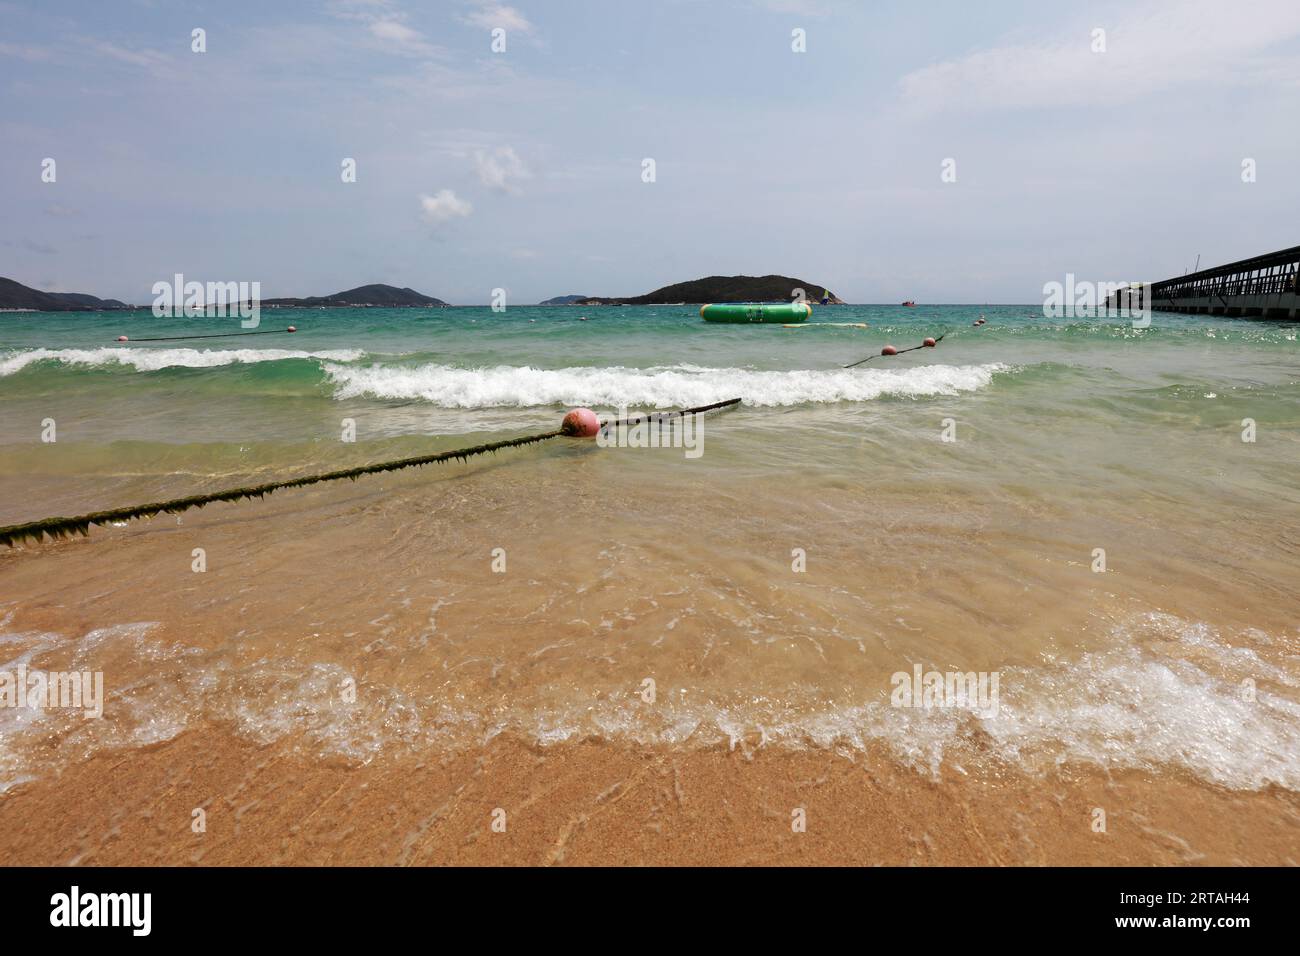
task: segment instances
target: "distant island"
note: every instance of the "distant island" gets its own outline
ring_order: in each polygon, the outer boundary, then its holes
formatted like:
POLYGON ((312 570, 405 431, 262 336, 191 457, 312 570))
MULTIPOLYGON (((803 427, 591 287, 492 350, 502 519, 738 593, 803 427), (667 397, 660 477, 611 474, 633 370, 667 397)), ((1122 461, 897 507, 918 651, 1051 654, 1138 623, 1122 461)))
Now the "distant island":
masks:
POLYGON ((0 310, 16 310, 49 312, 66 311, 128 310, 135 307, 114 299, 100 299, 91 295, 79 293, 61 293, 43 292, 7 278, 0 277, 0 310))
MULTIPOLYGON (((629 297, 566 295, 551 298, 538 303, 544 306, 582 305, 657 305, 745 302, 789 302, 794 298, 796 289, 802 289, 808 303, 819 304, 826 292, 830 304, 843 304, 825 285, 786 276, 768 275, 760 277, 740 276, 712 276, 666 286, 644 295, 629 297)), ((370 284, 325 296, 262 298, 260 305, 267 308, 347 308, 351 307, 412 308, 450 307, 448 302, 412 290, 383 284, 370 284)), ((113 299, 101 299, 89 294, 43 292, 10 279, 0 277, 0 311, 29 311, 52 312, 143 309, 151 306, 132 305, 113 299)))
MULTIPOLYGON (((632 297, 588 297, 575 300, 573 304, 588 305, 694 304, 736 302, 789 302, 794 298, 796 289, 803 289, 806 300, 815 304, 821 302, 823 291, 830 292, 827 286, 790 277, 777 275, 755 277, 743 276, 712 276, 666 286, 644 295, 632 297)), ((828 300, 830 304, 844 304, 836 295, 830 293, 828 300)))
POLYGON ((402 288, 381 284, 371 284, 326 296, 320 297, 263 299, 261 304, 266 307, 383 307, 387 308, 408 307, 446 307, 450 304, 439 299, 419 293, 409 288, 402 288))
MULTIPOLYGON (((346 307, 449 307, 447 302, 409 289, 380 284, 371 284, 326 296, 263 299, 260 304, 264 307, 301 308, 346 307)), ((130 310, 151 307, 126 304, 116 299, 101 299, 88 294, 43 292, 0 276, 0 310, 53 312, 69 311, 130 310)))

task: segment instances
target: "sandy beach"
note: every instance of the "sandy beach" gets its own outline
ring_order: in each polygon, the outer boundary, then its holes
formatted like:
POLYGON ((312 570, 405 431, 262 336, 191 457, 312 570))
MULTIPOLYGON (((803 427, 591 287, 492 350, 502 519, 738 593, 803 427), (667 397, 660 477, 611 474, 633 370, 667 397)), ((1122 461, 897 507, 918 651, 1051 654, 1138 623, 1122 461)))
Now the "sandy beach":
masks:
POLYGON ((17 864, 144 865, 1054 865, 1296 865, 1295 829, 1300 825, 1300 799, 1292 792, 1231 793, 1184 777, 1066 767, 1046 779, 1028 778, 1011 766, 925 778, 881 753, 842 755, 711 748, 682 753, 592 741, 543 748, 504 738, 476 751, 429 760, 384 760, 362 768, 322 764, 276 746, 258 747, 206 727, 126 757, 105 755, 7 796, 0 808, 7 863, 17 864), (1104 833, 1094 829, 1095 808, 1109 809, 1104 833), (193 810, 205 810, 204 832, 193 832, 193 810), (794 832, 792 813, 805 813, 806 831, 794 832))

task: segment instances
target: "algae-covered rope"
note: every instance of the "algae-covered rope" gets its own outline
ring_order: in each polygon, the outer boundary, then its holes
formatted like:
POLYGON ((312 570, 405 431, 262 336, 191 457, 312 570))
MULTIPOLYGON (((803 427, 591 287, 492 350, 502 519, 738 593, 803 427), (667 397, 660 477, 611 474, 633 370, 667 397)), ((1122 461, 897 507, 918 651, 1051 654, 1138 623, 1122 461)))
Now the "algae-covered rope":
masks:
MULTIPOLYGON (((75 534, 88 535, 90 527, 143 517, 153 517, 160 513, 175 514, 213 502, 256 498, 261 499, 275 490, 343 479, 354 480, 358 477, 458 459, 467 461, 469 457, 508 448, 540 442, 573 432, 565 426, 557 430, 428 455, 411 457, 279 481, 86 514, 73 517, 52 517, 29 523, 0 527, 0 542, 10 547, 28 540, 38 543, 46 536, 56 540, 75 534)), ((684 410, 670 414, 687 415, 737 404, 740 398, 684 410)))
POLYGON ((662 422, 675 418, 736 405, 741 402, 742 398, 735 398, 701 406, 676 411, 651 413, 644 415, 611 422, 601 422, 601 429, 639 424, 643 422, 662 422))
POLYGON ((564 434, 560 429, 551 432, 502 441, 431 455, 413 457, 280 481, 173 499, 130 507, 91 513, 74 517, 53 517, 34 522, 0 528, 0 543, 10 546, 29 539, 39 543, 44 535, 54 538, 63 538, 75 533, 88 535, 90 526, 143 517, 153 517, 160 513, 175 514, 216 501, 232 501, 242 499, 261 498, 277 489, 303 486, 345 478, 353 480, 360 476, 458 459, 506 448, 543 441, 564 434))

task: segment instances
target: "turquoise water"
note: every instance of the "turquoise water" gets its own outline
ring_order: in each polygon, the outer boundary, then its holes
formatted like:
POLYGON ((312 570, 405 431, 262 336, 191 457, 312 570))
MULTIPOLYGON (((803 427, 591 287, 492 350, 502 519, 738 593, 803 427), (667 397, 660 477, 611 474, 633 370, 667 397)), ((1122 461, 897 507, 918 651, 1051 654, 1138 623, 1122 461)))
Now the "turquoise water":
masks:
MULTIPOLYGON (((565 409, 586 404, 603 415, 698 405, 739 397, 743 405, 726 415, 728 442, 713 442, 709 459, 838 475, 864 440, 882 449, 877 474, 903 479, 926 463, 942 421, 952 420, 959 437, 987 436, 967 454, 988 456, 989 475, 1040 473, 1040 481, 1178 486, 1223 454, 1219 494, 1242 483, 1270 510, 1295 503, 1294 468, 1300 457, 1300 355, 1295 324, 1157 314, 1147 329, 1117 318, 1046 319, 1033 306, 825 306, 800 328, 704 324, 694 307, 517 307, 498 314, 487 308, 267 310, 260 329, 298 327, 297 333, 120 345, 115 339, 239 331, 237 318, 158 319, 147 313, 9 314, 0 319, 1 477, 157 475, 224 476, 350 465, 554 428, 565 409), (939 346, 841 368, 891 344, 902 349, 942 334, 939 346), (56 423, 58 443, 42 442, 43 421, 56 423), (351 422, 357 441, 338 440, 351 422), (1261 440, 1241 442, 1248 424, 1261 440)), ((16 520, 28 511, 13 494, 2 513, 16 520)))
POLYGON ((1118 319, 1045 319, 1034 306, 821 307, 805 327, 711 325, 700 321, 695 307, 547 308, 404 310, 267 310, 261 330, 297 325, 297 333, 119 345, 116 339, 238 331, 237 319, 158 319, 147 313, 9 314, 0 318, 0 397, 10 409, 0 432, 0 442, 21 442, 34 434, 23 415, 48 415, 51 403, 90 425, 107 406, 119 410, 115 436, 167 442, 202 439, 189 428, 211 429, 208 436, 296 437, 304 421, 343 406, 375 412, 374 427, 387 436, 426 426, 456 432, 530 424, 567 405, 670 407, 741 396, 748 407, 825 407, 1055 384, 1054 400, 1082 399, 1121 415, 1133 404, 1215 417, 1245 393, 1258 403, 1255 418, 1294 425, 1300 364, 1295 325, 1158 314, 1145 330, 1118 319), (848 373, 838 368, 891 344, 903 349, 940 332, 948 335, 936 349, 876 360, 848 373), (256 397, 262 412, 232 421, 218 402, 256 397), (414 407, 433 413, 419 422, 397 409, 414 407), (185 422, 184 436, 163 426, 168 421, 185 422), (867 330, 825 323, 868 323, 867 330), (982 314, 988 325, 970 326, 982 314))

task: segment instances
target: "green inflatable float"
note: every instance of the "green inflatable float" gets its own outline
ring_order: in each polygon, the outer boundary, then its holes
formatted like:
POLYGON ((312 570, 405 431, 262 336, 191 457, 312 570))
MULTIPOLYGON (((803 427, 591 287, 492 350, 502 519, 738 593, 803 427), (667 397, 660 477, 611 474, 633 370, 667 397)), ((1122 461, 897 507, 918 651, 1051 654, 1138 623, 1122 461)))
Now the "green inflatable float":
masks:
POLYGON ((719 323, 747 324, 752 323, 772 323, 785 324, 805 322, 812 315, 812 306, 805 302, 792 302, 790 303, 740 303, 706 304, 701 307, 700 314, 705 321, 719 323))

